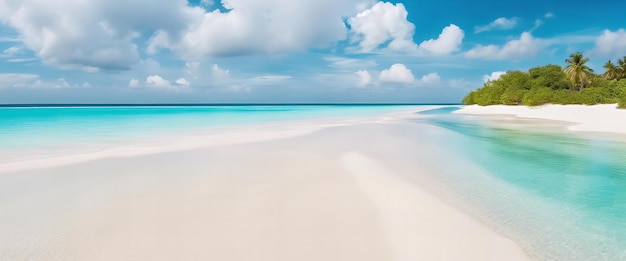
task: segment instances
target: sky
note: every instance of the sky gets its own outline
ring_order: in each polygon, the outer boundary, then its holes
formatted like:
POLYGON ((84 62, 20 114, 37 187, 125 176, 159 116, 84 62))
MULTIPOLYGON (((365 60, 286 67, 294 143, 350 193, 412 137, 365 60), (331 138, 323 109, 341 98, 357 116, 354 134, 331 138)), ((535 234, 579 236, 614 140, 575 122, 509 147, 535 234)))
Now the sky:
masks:
POLYGON ((605 62, 626 56, 626 0, 579 1, 533 0, 521 1, 469 0, 409 1, 336 0, 93 0, 0 0, 0 104, 31 103, 362 103, 459 103, 465 94, 508 70, 527 70, 533 67, 548 64, 564 65, 564 61, 571 53, 580 52, 591 59, 590 66, 600 73, 605 62))

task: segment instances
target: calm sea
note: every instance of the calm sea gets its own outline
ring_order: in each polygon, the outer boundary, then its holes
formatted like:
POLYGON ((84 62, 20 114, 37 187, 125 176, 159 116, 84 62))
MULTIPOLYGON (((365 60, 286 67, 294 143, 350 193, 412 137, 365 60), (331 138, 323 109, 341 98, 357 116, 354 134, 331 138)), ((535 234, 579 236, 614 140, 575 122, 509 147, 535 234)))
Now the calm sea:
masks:
POLYGON ((409 110, 420 106, 386 105, 295 105, 291 106, 284 105, 280 106, 149 106, 55 107, 0 107, 0 153, 5 152, 35 150, 39 152, 43 150, 61 150, 75 146, 93 146, 148 138, 214 128, 234 127, 325 118, 346 118, 382 114, 395 111, 409 110))

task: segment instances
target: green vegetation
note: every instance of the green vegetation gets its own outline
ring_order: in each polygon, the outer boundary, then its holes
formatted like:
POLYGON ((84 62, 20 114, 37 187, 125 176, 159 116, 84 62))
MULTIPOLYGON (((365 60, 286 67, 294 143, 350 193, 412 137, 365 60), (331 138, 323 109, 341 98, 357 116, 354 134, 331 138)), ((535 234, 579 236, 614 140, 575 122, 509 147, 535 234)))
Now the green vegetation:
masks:
POLYGON ((469 93, 463 100, 464 104, 477 104, 482 106, 499 104, 536 106, 546 104, 612 104, 617 103, 619 108, 626 108, 626 57, 618 60, 616 64, 609 60, 604 66, 605 72, 601 75, 595 74, 591 68, 585 64, 590 60, 579 53, 574 53, 565 61, 567 66, 563 69, 560 65, 549 65, 532 68, 528 72, 518 71, 509 71, 496 80, 485 83, 483 87, 469 93))

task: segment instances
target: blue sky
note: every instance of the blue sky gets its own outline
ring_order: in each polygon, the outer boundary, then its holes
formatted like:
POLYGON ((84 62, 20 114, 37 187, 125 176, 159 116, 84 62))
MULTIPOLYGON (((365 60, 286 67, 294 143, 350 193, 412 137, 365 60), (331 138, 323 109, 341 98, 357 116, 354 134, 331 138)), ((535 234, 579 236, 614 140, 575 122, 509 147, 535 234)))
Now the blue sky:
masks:
POLYGON ((431 103, 458 102, 469 91, 481 86, 486 79, 497 77, 502 71, 529 68, 550 63, 561 65, 570 53, 579 51, 591 58, 590 66, 601 73, 604 62, 626 56, 626 2, 614 0, 582 1, 472 1, 452 0, 430 1, 312 0, 138 0, 125 2, 104 0, 79 1, 75 0, 0 0, 0 103, 334 103, 338 102, 431 103))

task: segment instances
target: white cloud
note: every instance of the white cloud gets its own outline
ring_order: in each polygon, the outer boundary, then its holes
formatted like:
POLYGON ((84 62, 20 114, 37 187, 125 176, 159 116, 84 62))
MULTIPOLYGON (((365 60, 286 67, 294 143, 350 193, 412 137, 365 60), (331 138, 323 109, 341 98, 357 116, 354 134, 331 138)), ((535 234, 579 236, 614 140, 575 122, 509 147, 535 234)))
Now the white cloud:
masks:
POLYGON ((376 61, 370 60, 360 59, 356 59, 341 57, 331 56, 329 57, 324 57, 324 61, 325 60, 330 63, 329 67, 331 67, 339 69, 352 69, 368 67, 373 67, 377 65, 376 61))
POLYGON ((219 67, 217 64, 213 64, 212 66, 211 73, 212 77, 213 75, 214 80, 225 80, 229 78, 230 72, 230 71, 219 67))
POLYGON ((3 55, 9 56, 13 56, 22 52, 23 50, 23 48, 18 46, 13 46, 8 48, 3 51, 3 55))
POLYGON ((151 40, 149 51, 155 51, 161 48, 171 49, 181 57, 187 60, 196 60, 206 56, 228 56, 252 54, 272 54, 306 50, 312 48, 321 48, 331 46, 346 38, 347 30, 343 19, 356 14, 358 4, 371 1, 367 0, 345 0, 341 1, 327 0, 310 1, 306 0, 269 0, 265 1, 249 0, 230 0, 222 2, 223 6, 230 11, 222 13, 219 9, 208 13, 202 7, 186 7, 183 13, 189 18, 185 30, 174 32, 159 30, 151 40))
POLYGON ((358 52, 368 53, 378 50, 387 50, 400 52, 415 53, 417 52, 434 54, 438 55, 449 54, 460 49, 464 36, 464 32, 456 25, 452 24, 444 28, 438 38, 427 40, 418 45, 413 40, 415 25, 407 20, 408 13, 404 5, 400 3, 395 4, 384 2, 378 2, 370 8, 365 10, 348 20, 351 36, 350 41, 354 44, 358 44, 358 52))
MULTIPOLYGON (((184 78, 180 78, 173 83, 166 79, 158 75, 151 75, 146 78, 144 87, 162 90, 175 91, 180 91, 187 90, 190 84, 190 82, 184 78)), ((140 87, 139 81, 135 79, 131 79, 129 83, 129 87, 140 87)))
POLYGON ((417 46, 413 41, 415 26, 407 20, 408 13, 405 7, 402 3, 394 4, 386 2, 378 2, 370 8, 363 11, 347 21, 350 26, 351 42, 358 43, 360 52, 371 52, 384 45, 389 49, 395 51, 415 51, 417 46))
POLYGON ((502 46, 491 45, 485 46, 480 45, 466 52, 464 56, 471 58, 481 58, 493 60, 497 60, 518 59, 535 56, 542 48, 546 46, 546 42, 540 39, 535 38, 528 32, 521 33, 520 39, 515 39, 508 42, 502 46))
POLYGON ((591 52, 596 55, 604 57, 609 57, 611 58, 616 57, 620 57, 626 55, 626 31, 623 29, 619 29, 614 32, 609 30, 604 30, 602 34, 596 39, 595 44, 595 48, 591 52))
POLYGON ((151 2, 146 0, 134 1, 113 1, 98 0, 88 1, 54 0, 45 1, 31 0, 14 1, 10 0, 0 0, 0 21, 16 30, 24 46, 34 52, 45 63, 65 67, 80 68, 84 66, 88 66, 102 69, 115 70, 125 69, 139 60, 137 46, 132 42, 138 35, 138 31, 154 26, 164 26, 172 20, 172 10, 176 10, 175 5, 166 2, 157 4, 153 7, 151 2))
POLYGON ((464 32, 457 25, 452 24, 444 28, 442 32, 437 39, 432 39, 422 42, 419 46, 420 50, 424 50, 430 53, 440 55, 450 54, 451 53, 459 50, 463 40, 464 36, 464 32))
POLYGON ((149 86, 160 88, 169 88, 171 87, 171 83, 167 80, 158 75, 151 75, 146 78, 146 84, 149 86))
POLYGON ((180 78, 176 80, 175 83, 176 84, 179 86, 185 87, 189 87, 190 86, 190 82, 184 78, 180 78))
POLYGON ((417 86, 432 86, 440 83, 441 79, 440 75, 436 73, 431 73, 424 75, 420 78, 416 79, 411 70, 407 68, 404 64, 394 64, 388 69, 381 71, 378 80, 381 83, 396 83, 412 85, 417 86))
POLYGON ((355 72, 355 76, 356 74, 358 77, 357 87, 365 87, 371 84, 372 82, 372 77, 370 73, 368 71, 364 70, 360 70, 360 71, 355 72))
POLYGON ((139 85, 139 80, 138 80, 134 78, 132 78, 129 82, 128 87, 135 88, 133 87, 138 87, 139 85))
POLYGON ((475 29, 475 33, 479 33, 486 32, 494 30, 508 30, 513 28, 517 26, 517 23, 518 19, 516 18, 510 18, 500 17, 495 20, 489 24, 488 25, 480 26, 476 26, 475 29))
POLYGON ((28 82, 32 82, 38 79, 40 75, 33 74, 11 73, 0 73, 0 88, 16 87, 18 85, 23 84, 28 82))
POLYGON ((484 75, 483 77, 483 81, 486 83, 490 81, 494 81, 499 79, 502 75, 506 73, 507 72, 501 71, 495 71, 497 72, 493 72, 489 75, 484 75))
MULTIPOLYGON (((229 12, 208 11, 201 6, 193 6, 182 0, 145 0, 123 1, 95 0, 86 1, 66 0, 51 0, 47 1, 33 0, 0 0, 0 23, 6 24, 17 32, 17 37, 27 49, 32 50, 44 63, 66 68, 94 67, 103 70, 126 70, 140 61, 139 49, 144 49, 152 55, 162 48, 170 49, 180 57, 189 61, 198 61, 208 56, 223 56, 253 54, 282 53, 330 46, 347 38, 347 30, 344 19, 357 13, 366 2, 371 4, 372 0, 320 0, 316 1, 302 0, 269 0, 265 1, 249 0, 227 0, 220 2, 229 12), (143 46, 145 37, 152 37, 147 45, 143 46)), ((205 7, 212 1, 203 1, 205 7)), ((215 0, 214 5, 221 4, 215 0)))
POLYGON ((390 68, 382 71, 379 76, 379 81, 383 82, 398 83, 403 83, 410 84, 414 82, 415 78, 411 70, 410 70, 403 64, 393 64, 390 68))
POLYGON ((548 19, 555 17, 554 16, 554 14, 550 12, 547 13, 543 16, 548 19))
POLYGON ((39 75, 35 74, 9 73, 0 73, 0 89, 5 88, 20 88, 57 89, 75 87, 75 88, 82 87, 87 87, 84 82, 82 85, 78 84, 72 84, 68 83, 64 78, 60 78, 52 80, 42 80, 39 75))
POLYGON ((436 73, 429 73, 429 74, 422 76, 422 78, 416 81, 417 86, 418 85, 421 85, 432 86, 432 85, 440 83, 441 79, 441 77, 436 73))
MULTIPOLYGON (((30 87, 37 88, 45 88, 60 89, 72 87, 72 85, 67 82, 64 78, 60 78, 55 80, 46 82, 47 81, 38 80, 33 83, 30 87)), ((74 87, 79 87, 79 85, 74 85, 74 87)), ((28 85, 23 85, 26 86, 28 85)))

